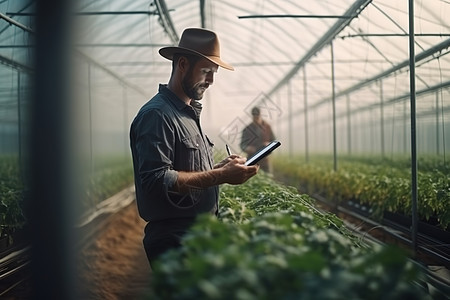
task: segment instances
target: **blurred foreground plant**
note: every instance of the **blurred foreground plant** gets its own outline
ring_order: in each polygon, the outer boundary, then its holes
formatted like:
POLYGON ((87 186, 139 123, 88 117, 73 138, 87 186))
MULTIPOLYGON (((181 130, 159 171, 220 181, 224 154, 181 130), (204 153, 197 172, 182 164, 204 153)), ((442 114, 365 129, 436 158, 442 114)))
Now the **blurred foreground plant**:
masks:
POLYGON ((309 197, 297 194, 294 190, 280 185, 263 175, 259 175, 245 184, 238 186, 224 186, 221 195, 221 219, 204 215, 199 218, 189 234, 185 236, 182 248, 170 251, 161 257, 153 273, 152 282, 153 290, 152 299, 356 299, 427 299, 426 293, 418 284, 424 277, 417 266, 407 259, 405 253, 396 248, 376 246, 369 247, 351 234, 337 217, 315 210, 309 197))

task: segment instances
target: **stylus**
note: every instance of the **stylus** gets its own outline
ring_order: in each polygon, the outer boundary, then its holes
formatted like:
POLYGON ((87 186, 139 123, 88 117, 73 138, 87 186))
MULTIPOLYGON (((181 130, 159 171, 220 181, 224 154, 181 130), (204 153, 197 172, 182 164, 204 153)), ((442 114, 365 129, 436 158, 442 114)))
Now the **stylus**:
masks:
POLYGON ((228 145, 226 143, 226 150, 229 156, 232 155, 231 151, 228 145))

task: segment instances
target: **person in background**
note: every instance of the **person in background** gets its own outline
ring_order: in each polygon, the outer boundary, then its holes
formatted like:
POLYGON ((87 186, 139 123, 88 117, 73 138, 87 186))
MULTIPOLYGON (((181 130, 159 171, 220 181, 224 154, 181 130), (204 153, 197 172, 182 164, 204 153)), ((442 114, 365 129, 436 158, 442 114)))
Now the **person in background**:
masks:
MULTIPOLYGON (((253 107, 251 112, 253 119, 252 123, 245 127, 242 134, 240 145, 241 148, 249 157, 268 144, 275 139, 273 132, 269 123, 262 119, 261 112, 259 107, 253 107)), ((263 171, 271 173, 271 166, 269 156, 267 156, 259 162, 260 167, 263 171)))
POLYGON ((246 159, 237 155, 231 155, 215 165, 213 158, 213 144, 200 125, 200 117, 202 106, 200 102, 205 92, 213 83, 215 74, 220 66, 229 70, 234 70, 232 66, 221 60, 219 40, 215 32, 197 28, 188 28, 183 32, 178 46, 161 48, 159 52, 163 57, 172 61, 172 71, 168 84, 160 84, 158 93, 140 108, 130 127, 130 144, 133 161, 136 198, 139 214, 146 222, 143 243, 151 268, 159 256, 170 249, 180 247, 182 238, 194 222, 197 215, 205 213, 218 214, 219 204, 219 184, 242 184, 257 173, 259 166, 244 166, 246 159))

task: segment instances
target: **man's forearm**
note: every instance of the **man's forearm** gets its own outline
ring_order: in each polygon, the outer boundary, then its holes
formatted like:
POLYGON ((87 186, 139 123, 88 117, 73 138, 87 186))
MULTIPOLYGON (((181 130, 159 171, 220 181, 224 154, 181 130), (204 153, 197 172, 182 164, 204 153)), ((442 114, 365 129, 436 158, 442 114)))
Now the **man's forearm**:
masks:
POLYGON ((182 193, 188 193, 192 189, 206 188, 224 183, 222 176, 222 170, 218 169, 213 169, 213 170, 198 172, 184 172, 182 171, 178 172, 178 178, 174 188, 177 192, 182 193))
POLYGON ((246 159, 235 155, 235 158, 228 157, 222 162, 222 166, 211 170, 198 172, 192 172, 178 171, 178 176, 175 184, 172 189, 180 193, 188 193, 192 189, 202 189, 226 183, 231 184, 242 184, 257 173, 258 169, 258 165, 252 166, 244 166, 246 159))

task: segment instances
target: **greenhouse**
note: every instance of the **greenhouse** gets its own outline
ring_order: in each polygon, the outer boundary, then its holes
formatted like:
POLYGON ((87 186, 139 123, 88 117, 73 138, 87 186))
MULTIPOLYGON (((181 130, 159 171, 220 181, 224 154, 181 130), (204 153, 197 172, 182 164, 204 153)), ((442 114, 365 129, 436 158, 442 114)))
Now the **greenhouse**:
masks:
POLYGON ((448 299, 450 288, 450 2, 446 0, 351 0, 279 1, 91 0, 67 1, 29 0, 2 0, 0 10, 0 298, 13 299, 377 299, 448 299), (162 220, 179 220, 188 216, 193 220, 181 239, 181 246, 164 253, 150 265, 144 237, 162 220), (256 120, 271 130, 266 143, 275 140, 281 143, 258 167, 242 165, 260 147, 247 151, 259 133, 248 129, 256 120), (162 113, 148 113, 161 101, 184 101, 187 109, 198 117, 192 130, 184 114, 157 119, 162 113), (204 42, 193 35, 213 34, 215 45, 211 55, 194 48, 204 42), (178 136, 179 131, 198 132, 200 140, 178 136), (205 214, 207 204, 214 200, 216 218, 205 214), (164 195, 151 193, 163 176, 164 195), (192 183, 195 174, 214 174, 211 184, 204 176, 192 183), (147 160, 159 163, 151 172, 145 169, 147 160), (168 217, 161 213, 166 206, 178 212, 168 217), (173 135, 180 139, 177 144, 163 145, 173 135), (195 77, 203 78, 201 84, 194 85, 195 77), (192 203, 184 204, 185 194, 192 203))

